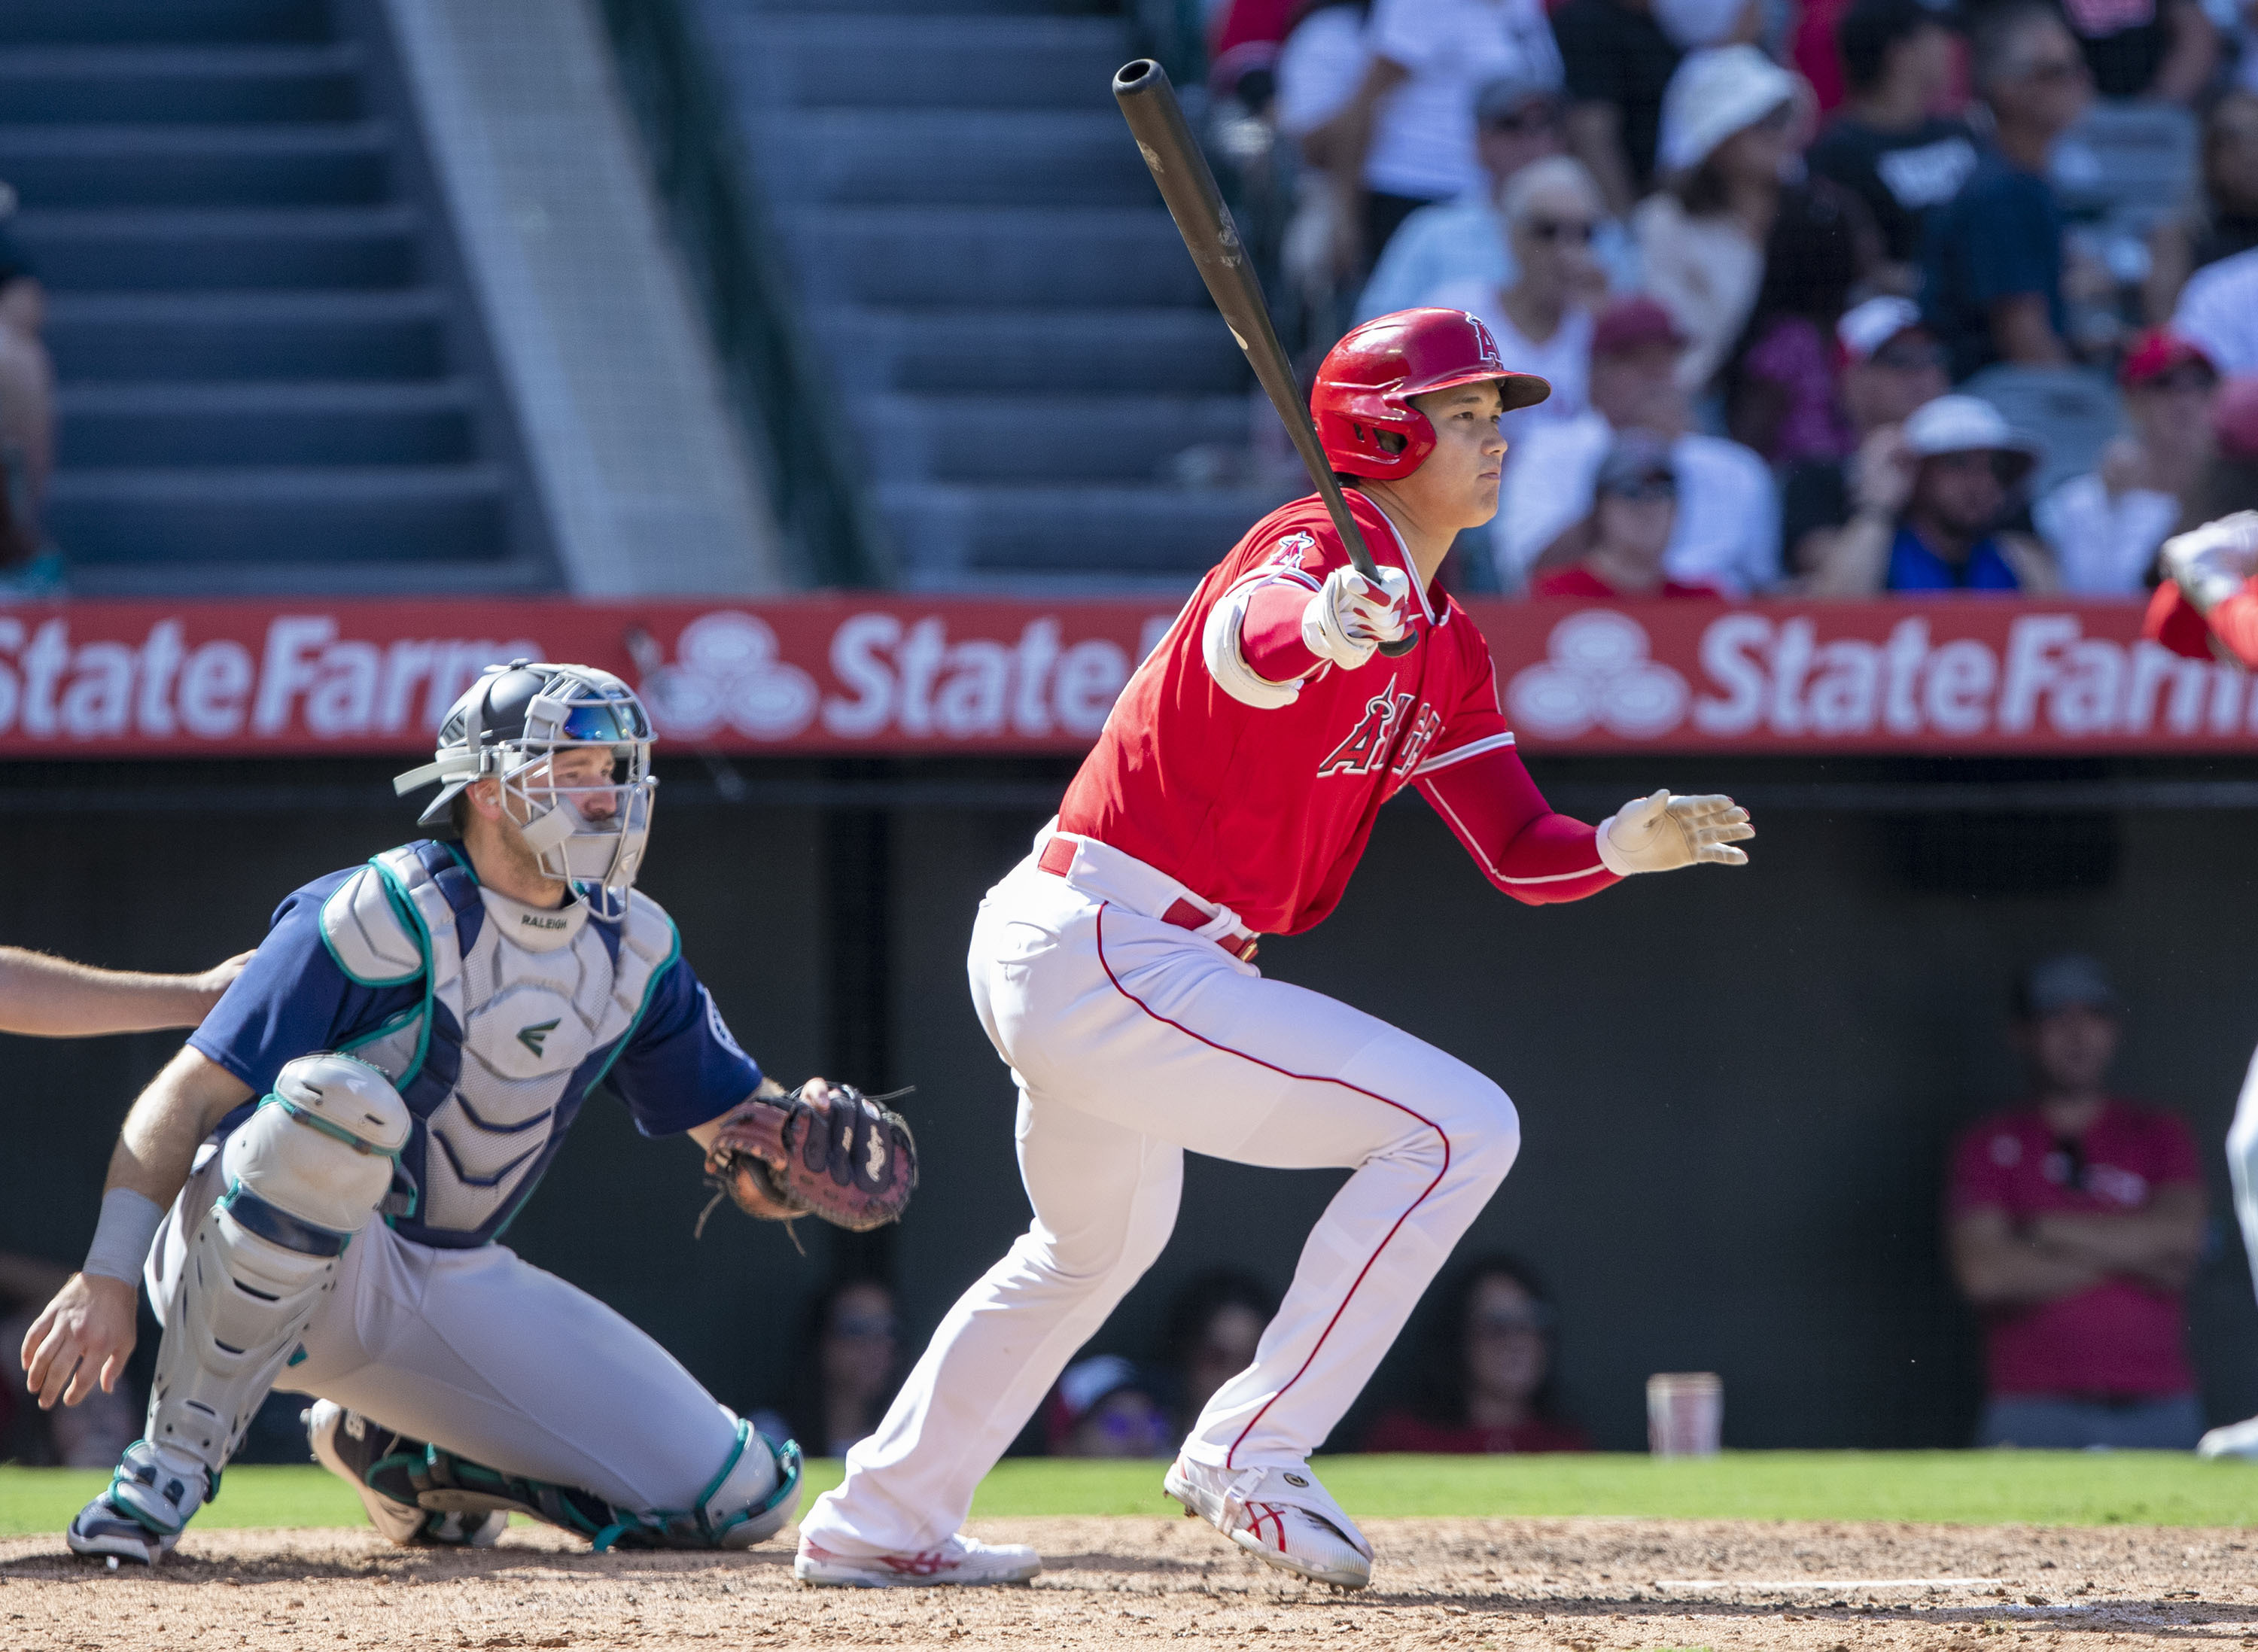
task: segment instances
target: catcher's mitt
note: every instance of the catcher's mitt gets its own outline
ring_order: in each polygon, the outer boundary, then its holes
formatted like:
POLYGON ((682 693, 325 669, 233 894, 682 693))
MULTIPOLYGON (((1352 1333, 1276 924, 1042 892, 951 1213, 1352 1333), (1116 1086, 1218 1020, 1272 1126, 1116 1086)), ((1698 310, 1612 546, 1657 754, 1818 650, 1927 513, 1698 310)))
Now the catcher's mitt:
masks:
POLYGON ((853 1231, 869 1230, 898 1219, 917 1184, 916 1148, 909 1126, 899 1115, 872 1102, 853 1086, 812 1079, 795 1094, 756 1095, 724 1116, 704 1162, 711 1182, 748 1214, 760 1219, 786 1221, 808 1214, 853 1231))

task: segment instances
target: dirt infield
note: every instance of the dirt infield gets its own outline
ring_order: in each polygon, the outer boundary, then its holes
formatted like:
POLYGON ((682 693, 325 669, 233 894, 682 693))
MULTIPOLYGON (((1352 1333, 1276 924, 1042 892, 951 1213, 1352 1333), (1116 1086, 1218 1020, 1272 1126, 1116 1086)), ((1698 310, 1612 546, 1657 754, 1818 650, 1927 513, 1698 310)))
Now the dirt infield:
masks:
POLYGON ((2236 1530, 1988 1528, 1594 1521, 1375 1521, 1381 1560, 1372 1588, 1353 1595, 1289 1582, 1239 1555, 1202 1523, 1138 1518, 982 1521, 980 1535, 1038 1544, 1049 1568, 1033 1588, 863 1592, 804 1590, 790 1578, 788 1540, 729 1560, 685 1555, 594 1556, 553 1533, 516 1527, 499 1549, 476 1553, 391 1550, 360 1531, 219 1531, 193 1535, 156 1574, 75 1563, 54 1538, 0 1540, 0 1648, 427 1648, 856 1646, 1058 1648, 1131 1646, 1532 1648, 1783 1648, 1802 1652, 2008 1652, 2014 1647, 2258 1646, 2258 1547, 2236 1530))

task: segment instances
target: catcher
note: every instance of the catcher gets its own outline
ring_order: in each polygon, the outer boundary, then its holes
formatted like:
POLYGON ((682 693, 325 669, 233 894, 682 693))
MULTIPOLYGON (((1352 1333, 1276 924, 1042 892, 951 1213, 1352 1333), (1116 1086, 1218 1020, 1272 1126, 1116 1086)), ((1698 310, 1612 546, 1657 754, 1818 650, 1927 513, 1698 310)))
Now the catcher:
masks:
POLYGON ((75 1552, 155 1563, 220 1487, 222 1470, 271 1386, 317 1397, 308 1416, 315 1456, 353 1485, 380 1530, 399 1543, 490 1544, 515 1510, 582 1534, 598 1546, 748 1548, 784 1526, 799 1500, 799 1449, 761 1438, 626 1318, 496 1243, 541 1177, 591 1088, 607 1081, 646 1136, 690 1135, 715 1177, 757 1216, 813 1215, 863 1229, 898 1216, 915 1184, 914 1147, 902 1122, 848 1088, 814 1080, 788 1096, 738 1047, 658 905, 634 888, 652 816, 651 728, 634 691, 600 670, 518 661, 490 671, 450 710, 433 763, 398 777, 401 792, 439 782, 421 840, 309 884, 286 899, 245 970, 128 1114, 88 1258, 32 1327, 22 1351, 30 1388, 46 1407, 113 1386, 135 1342, 136 1281, 145 1281, 164 1328, 146 1433, 67 1531, 75 1552))

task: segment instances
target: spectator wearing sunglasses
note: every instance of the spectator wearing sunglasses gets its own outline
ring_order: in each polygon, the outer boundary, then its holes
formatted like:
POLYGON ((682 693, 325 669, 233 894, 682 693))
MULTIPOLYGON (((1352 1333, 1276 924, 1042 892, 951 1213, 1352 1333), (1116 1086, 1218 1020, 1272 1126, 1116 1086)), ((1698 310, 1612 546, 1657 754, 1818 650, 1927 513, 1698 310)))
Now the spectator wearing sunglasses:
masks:
MULTIPOLYGON (((1427 303, 1445 283, 1470 282, 1494 289, 1512 286, 1518 273, 1499 207, 1507 184, 1526 167, 1563 152, 1562 100, 1556 83, 1516 74, 1499 77, 1484 87, 1476 97, 1476 152, 1482 174, 1479 186, 1453 201, 1419 209, 1408 217, 1389 241, 1356 306, 1357 322, 1427 303)), ((1614 287, 1628 289, 1637 284, 1636 256, 1622 224, 1607 218, 1596 230, 1592 250, 1614 287)))
POLYGON ((1677 512, 1677 481, 1667 445, 1644 432, 1627 431, 1618 436, 1595 479, 1594 508, 1581 529, 1588 544, 1579 561, 1545 572, 1531 582, 1531 596, 1606 600, 1657 598, 1721 598, 1725 594, 1712 584, 1672 578, 1663 565, 1677 512))
POLYGON ((1594 242, 1605 216, 1598 188, 1581 163, 1563 154, 1536 161, 1509 180, 1499 209, 1517 273, 1509 286, 1466 280, 1445 283, 1422 298, 1422 303, 1467 311, 1485 322, 1495 337, 1502 358, 1515 371, 1543 376, 1552 389, 1544 402, 1505 414, 1500 424, 1511 442, 1538 424, 1566 422, 1582 415, 1588 406, 1588 372, 1594 317, 1591 303, 1604 297, 1607 280, 1594 254, 1594 242))
POLYGON ((1749 319, 1762 286, 1765 245, 1779 210, 1783 175, 1793 155, 1797 82, 1751 45, 1735 45, 1693 53, 1679 65, 1665 97, 1658 160, 1667 186, 1639 205, 1630 220, 1647 291, 1665 306, 1692 344, 1678 365, 1684 386, 1697 394, 1713 381, 1749 319))
POLYGON ((2144 595, 2160 545, 2177 529, 2210 451, 2210 413, 2220 377, 2201 347, 2165 330, 2152 330, 2140 337, 2120 363, 2119 376, 2128 432, 2105 448, 2096 470, 2064 481, 2037 504, 2033 520, 2057 560, 2065 590, 2087 595, 2144 595))
POLYGON ((1463 1267, 1430 1310, 1425 1353, 1412 1404, 1385 1411, 1363 1443, 1366 1451, 1467 1454, 1588 1451, 1589 1436, 1559 1411, 1557 1379, 1557 1316, 1548 1294, 1529 1266, 1509 1256, 1493 1254, 1463 1267))
POLYGON ((2046 171, 2054 144, 2083 114, 2091 98, 2091 82, 2077 43, 2046 0, 2002 0, 1978 18, 1971 32, 1972 65, 1978 94, 1991 112, 1992 135, 1966 181, 1949 202, 1932 213, 1924 229, 1922 302, 1931 329, 1947 349, 1954 383, 1997 361, 2045 365, 2071 361, 2063 294, 2063 215, 2046 171))
POLYGON ((1916 410, 1891 440, 1862 457, 1857 513, 1811 578, 1807 593, 1821 597, 2054 591, 2061 583, 2050 555, 2037 540, 2001 528, 2040 453, 2035 442, 2013 431, 1991 403, 1963 394, 1946 394, 1916 410))
POLYGON ((1789 573, 1800 578, 1827 561, 1834 539, 1850 524, 1854 514, 1855 476, 1869 464, 1887 463, 1897 450, 1899 428, 1914 410, 1948 391, 1943 351, 1923 325, 1918 307, 1903 297, 1883 294, 1846 311, 1833 330, 1840 360, 1837 379, 1842 411, 1850 427, 1852 457, 1806 457, 1786 464, 1780 485, 1782 545, 1789 573))
POLYGON ((1984 1320, 1988 1396, 1977 1443, 2044 1449, 2137 1448, 2183 1450, 2196 1444, 2205 1420, 2184 1347, 2185 1289, 2199 1255, 2206 1217, 2203 1177, 2195 1141, 2178 1117, 2114 1096, 2106 1083, 2121 1032, 2124 1006, 2102 965, 2075 954, 2042 961, 2018 984, 2014 1039, 2029 1068, 2033 1096, 2022 1107, 1983 1119, 1960 1137, 1952 1158, 1946 1211, 1950 1262, 1962 1293, 1984 1320))
POLYGON ((1875 278, 1888 291, 1909 295, 1916 290, 1923 228, 1928 214, 1955 196, 1978 161, 1974 137, 1965 120, 1934 112, 1949 94, 1956 63, 1956 39, 1938 9, 1921 0, 1858 0, 1842 18, 1836 36, 1850 98, 1845 108, 1823 128, 1807 156, 1810 170, 1853 192, 1864 202, 1881 235, 1885 261, 1875 278))
POLYGON ((852 1278, 835 1283, 811 1301, 785 1406, 753 1413, 755 1426, 770 1439, 796 1439, 808 1456, 838 1457, 876 1428, 904 1374, 893 1294, 888 1285, 871 1278, 852 1278))

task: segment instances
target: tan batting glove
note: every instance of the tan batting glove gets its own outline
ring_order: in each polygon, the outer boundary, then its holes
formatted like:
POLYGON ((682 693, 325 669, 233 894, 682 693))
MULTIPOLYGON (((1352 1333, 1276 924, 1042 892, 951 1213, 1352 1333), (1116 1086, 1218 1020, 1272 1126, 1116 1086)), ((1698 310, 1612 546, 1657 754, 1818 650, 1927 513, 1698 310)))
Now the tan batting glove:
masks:
POLYGON ((2258 510, 2231 514, 2165 541, 2158 555, 2162 571, 2179 586, 2190 604, 2203 614, 2239 591, 2258 568, 2258 510))
POLYGON ((1748 813, 1727 796, 1674 796, 1665 789, 1628 803, 1597 827, 1597 848, 1604 866, 1617 876, 1674 869, 1700 861, 1727 865, 1746 865, 1746 853, 1733 845, 1755 835, 1748 813))
POLYGON ((1303 643, 1312 653, 1346 670, 1365 665, 1380 642, 1401 640, 1409 628, 1409 606, 1412 590, 1409 577, 1398 568, 1380 567, 1376 584, 1349 566, 1334 569, 1304 608, 1301 628, 1303 643))

